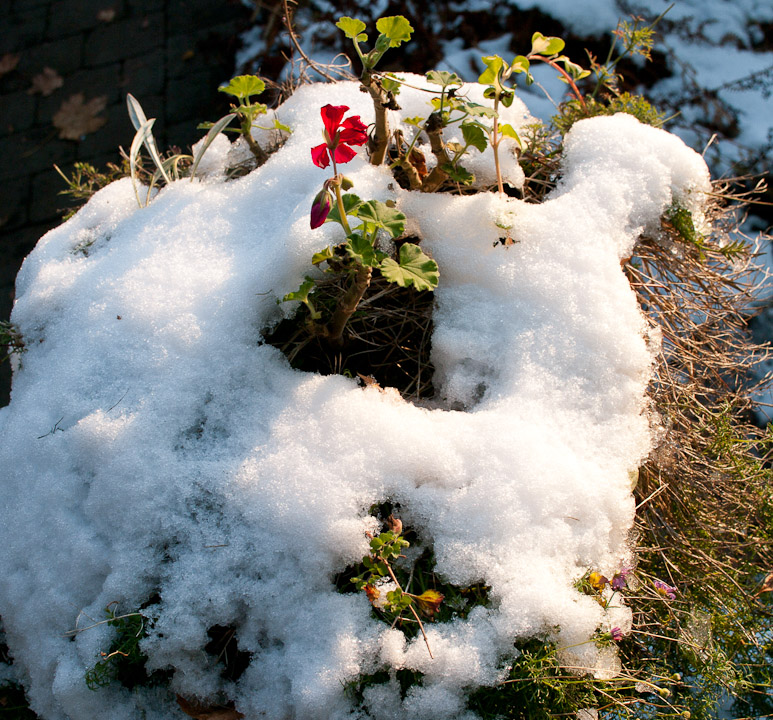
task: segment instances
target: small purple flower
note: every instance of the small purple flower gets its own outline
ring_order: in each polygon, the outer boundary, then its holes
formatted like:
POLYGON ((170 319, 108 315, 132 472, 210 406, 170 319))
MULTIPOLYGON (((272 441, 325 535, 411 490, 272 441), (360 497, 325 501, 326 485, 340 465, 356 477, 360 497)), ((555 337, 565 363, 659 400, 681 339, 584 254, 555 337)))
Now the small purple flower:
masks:
POLYGON ((325 221, 332 208, 332 198, 326 186, 315 196, 312 204, 310 218, 310 225, 311 229, 315 229, 321 226, 325 221))
POLYGON ((628 574, 629 576, 632 572, 631 568, 624 567, 616 573, 611 580, 610 585, 613 590, 620 591, 626 587, 628 574))
POLYGON ((670 600, 674 600, 676 596, 677 589, 659 580, 655 580, 654 585, 655 591, 661 596, 670 600))
POLYGON ((613 627, 610 632, 611 637, 614 642, 620 642, 623 637, 623 633, 619 627, 613 627))

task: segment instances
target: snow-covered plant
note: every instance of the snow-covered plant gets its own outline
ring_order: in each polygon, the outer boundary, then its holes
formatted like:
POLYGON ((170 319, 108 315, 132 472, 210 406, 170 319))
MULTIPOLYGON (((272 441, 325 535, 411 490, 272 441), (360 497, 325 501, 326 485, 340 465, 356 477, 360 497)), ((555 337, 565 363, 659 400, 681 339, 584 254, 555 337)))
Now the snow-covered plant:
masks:
MULTIPOLYGON (((263 82, 245 75, 223 88, 239 102, 212 127, 190 161, 215 167, 211 182, 175 182, 182 174, 155 149, 150 122, 134 102, 133 181, 143 145, 166 183, 148 210, 136 209, 129 179, 107 185, 74 218, 42 240, 21 271, 14 321, 29 355, 15 377, 13 403, 0 412, 0 463, 6 470, 0 541, 0 608, 16 663, 3 677, 28 684, 33 705, 46 720, 149 717, 295 717, 464 720, 630 712, 684 714, 701 673, 730 667, 710 645, 707 620, 685 600, 698 592, 666 555, 679 552, 681 568, 717 553, 701 534, 709 521, 700 505, 699 544, 678 534, 695 496, 710 508, 749 480, 772 508, 760 445, 740 438, 716 404, 740 387, 738 286, 714 269, 729 258, 711 228, 709 175, 702 159, 675 137, 623 114, 578 122, 567 132, 532 134, 533 118, 507 81, 543 60, 565 73, 581 111, 596 115, 575 81, 586 72, 560 55, 564 42, 535 33, 531 52, 510 63, 490 55, 480 83, 467 85, 443 70, 398 78, 375 70, 385 52, 410 38, 411 24, 397 16, 378 20, 379 37, 369 52, 362 22, 342 17, 338 26, 354 41, 370 101, 355 83, 301 87, 281 108, 296 131, 276 156, 237 180, 224 172, 233 148, 222 133, 238 117, 245 146, 265 106, 254 101, 263 82), (636 563, 631 534, 638 513, 648 521, 639 530, 661 536, 654 561, 636 563), (410 376, 403 386, 360 372, 359 359, 374 346, 392 372, 410 376), (299 372, 320 336, 327 339, 327 367, 299 372), (681 462, 660 462, 650 449, 677 430, 663 450, 681 462), (694 673, 669 670, 679 652, 689 653, 694 673), (671 487, 685 487, 674 507, 663 503, 671 487), (307 312, 273 302, 278 296, 303 302, 307 312), (411 373, 403 369, 404 348, 418 357, 411 373), (385 528, 371 509, 389 505, 385 528), (424 296, 423 312, 411 314, 416 296, 424 296), (397 129, 388 133, 387 108, 397 129)), ((736 561, 751 515, 733 494, 721 550, 736 561)), ((706 582, 713 589, 728 565, 714 565, 706 582)))

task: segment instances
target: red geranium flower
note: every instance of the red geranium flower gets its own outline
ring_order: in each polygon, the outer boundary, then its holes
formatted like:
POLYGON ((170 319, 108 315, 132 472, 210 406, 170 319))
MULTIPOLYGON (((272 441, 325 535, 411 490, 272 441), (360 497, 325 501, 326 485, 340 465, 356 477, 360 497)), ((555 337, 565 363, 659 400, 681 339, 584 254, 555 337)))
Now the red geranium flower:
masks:
POLYGON ((333 106, 329 104, 320 109, 325 129, 323 133, 326 142, 310 149, 314 164, 321 168, 326 168, 332 159, 334 164, 348 162, 357 154, 349 145, 363 145, 367 140, 367 127, 362 122, 359 116, 353 116, 341 121, 345 113, 350 109, 346 106, 333 106))

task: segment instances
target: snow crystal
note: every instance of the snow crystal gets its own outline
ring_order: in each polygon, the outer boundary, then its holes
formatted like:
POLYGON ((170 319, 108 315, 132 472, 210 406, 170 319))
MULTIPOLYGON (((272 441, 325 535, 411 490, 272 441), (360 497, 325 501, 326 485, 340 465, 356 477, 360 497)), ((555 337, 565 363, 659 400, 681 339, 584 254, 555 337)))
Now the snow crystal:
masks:
MULTIPOLYGON (((0 412, 5 491, 0 528, 0 612, 15 662, 35 710, 48 720, 91 717, 178 717, 173 698, 159 688, 88 690, 83 677, 109 645, 112 630, 103 623, 106 605, 156 618, 142 644, 149 670, 172 669, 171 690, 189 698, 232 697, 245 716, 345 718, 351 709, 344 686, 383 669, 392 679, 364 690, 365 704, 377 718, 425 717, 473 720, 464 700, 467 689, 499 683, 516 639, 548 634, 561 646, 583 644, 576 659, 601 677, 615 674, 617 658, 588 641, 598 628, 629 627, 624 609, 610 615, 573 585, 589 567, 611 576, 628 556, 627 537, 635 514, 629 475, 651 448, 644 394, 652 362, 647 327, 620 267, 641 229, 655 223, 674 198, 698 198, 708 178, 700 158, 672 136, 623 116, 582 121, 569 135, 561 186, 543 205, 533 205, 487 193, 465 196, 415 194, 396 187, 388 169, 369 166, 363 148, 345 170, 360 197, 394 201, 416 223, 423 247, 440 266, 432 344, 440 407, 428 410, 341 376, 321 376, 292 370, 283 355, 260 338, 293 308, 275 302, 311 272, 310 255, 342 237, 334 225, 310 230, 308 209, 328 173, 312 165, 309 149, 321 141, 320 106, 343 103, 372 123, 372 108, 355 83, 301 87, 276 113, 294 132, 264 166, 230 183, 219 173, 229 149, 219 140, 206 181, 179 181, 163 189, 147 208, 137 209, 130 180, 119 181, 98 192, 76 216, 44 237, 21 268, 13 317, 29 346, 14 377, 11 405, 0 412), (401 503, 403 523, 435 550, 438 575, 457 585, 488 584, 491 603, 449 623, 426 624, 433 660, 420 637, 410 640, 374 618, 365 594, 336 592, 333 577, 368 552, 366 533, 377 528, 367 508, 386 499, 401 503), (238 685, 222 678, 213 658, 203 651, 212 626, 234 627, 239 648, 251 656, 238 685), (424 674, 403 700, 394 673, 404 668, 424 674), (507 232, 516 243, 508 248, 497 241, 507 232)), ((400 99, 405 108, 425 107, 426 95, 405 87, 400 99)), ((518 101, 511 109, 517 127, 529 118, 518 101)), ((508 177, 521 183, 514 159, 508 177)))

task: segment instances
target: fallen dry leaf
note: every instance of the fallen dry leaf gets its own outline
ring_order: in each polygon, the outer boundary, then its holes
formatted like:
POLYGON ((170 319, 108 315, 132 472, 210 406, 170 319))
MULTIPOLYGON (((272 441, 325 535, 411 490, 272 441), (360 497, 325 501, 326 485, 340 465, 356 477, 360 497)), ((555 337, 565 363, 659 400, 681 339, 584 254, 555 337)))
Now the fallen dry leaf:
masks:
POLYGON ((759 590, 757 591, 756 596, 758 596, 766 592, 773 592, 773 573, 769 573, 763 581, 761 586, 759 590))
POLYGON ((116 15, 116 9, 112 8, 105 8, 98 11, 96 16, 98 21, 108 23, 112 22, 116 15))
POLYGON ((91 99, 87 104, 83 93, 78 93, 65 100, 52 119, 54 126, 59 129, 59 139, 81 140, 85 134, 94 132, 103 126, 108 120, 98 114, 107 106, 107 96, 101 96, 91 99))
POLYGON ((35 75, 32 79, 32 86, 28 89, 27 94, 33 94, 38 93, 44 96, 49 96, 57 89, 61 87, 64 83, 63 78, 53 69, 49 67, 44 67, 41 73, 35 75))
POLYGON ((239 720, 245 716, 239 712, 235 708, 222 705, 203 705, 197 702, 189 701, 177 694, 177 701, 180 707, 183 712, 196 720, 239 720))
POLYGON ((0 57, 0 77, 13 71, 18 64, 20 57, 18 54, 8 53, 0 57))

